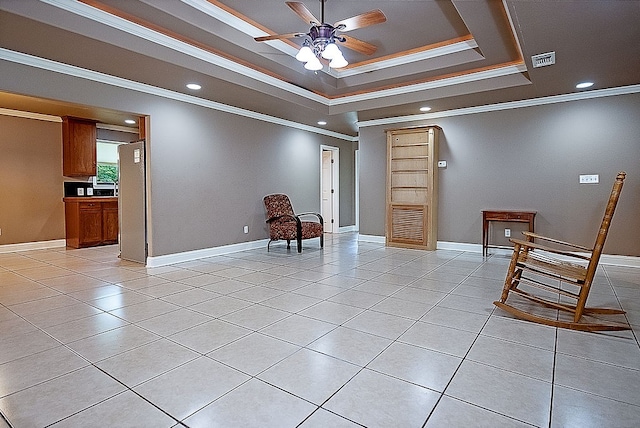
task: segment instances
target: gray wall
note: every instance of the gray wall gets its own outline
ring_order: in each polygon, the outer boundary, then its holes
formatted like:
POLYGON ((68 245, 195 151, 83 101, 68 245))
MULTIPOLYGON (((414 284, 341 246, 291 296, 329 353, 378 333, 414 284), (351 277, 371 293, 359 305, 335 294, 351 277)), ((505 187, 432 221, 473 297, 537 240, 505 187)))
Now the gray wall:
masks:
MULTIPOLYGON (((635 94, 447 118, 426 122, 401 123, 398 127, 434 124, 442 127, 440 158, 448 161, 448 168, 440 171, 439 241, 479 243, 481 238, 481 209, 530 209, 538 211, 536 231, 579 243, 590 244, 594 238, 616 171, 627 170, 628 176, 605 250, 609 254, 640 255, 638 236, 640 228, 640 121, 640 95, 635 94), (600 173, 600 185, 578 185, 578 174, 600 173)), ((297 211, 319 210, 319 192, 320 144, 340 146, 341 226, 354 225, 353 143, 237 116, 137 92, 7 62, 0 62, 0 75, 21 77, 0 80, 0 90, 151 115, 151 255, 156 256, 265 238, 263 195, 276 191, 289 193, 297 211), (242 234, 244 224, 250 225, 250 234, 242 234)), ((384 236, 386 144, 384 131, 396 126, 362 127, 360 135, 360 231, 364 234, 384 236)))
POLYGON ((154 256, 263 238, 268 237, 262 198, 268 193, 287 193, 290 197, 297 212, 320 211, 320 144, 326 144, 340 147, 341 213, 341 226, 354 224, 353 206, 354 192, 353 166, 354 148, 353 143, 234 115, 204 109, 186 104, 158 100, 149 109, 151 116, 151 152, 153 235, 154 256), (243 225, 249 225, 249 235, 243 234, 243 225))
MULTIPOLYGON (((1 79, 0 90, 135 113, 150 116, 148 157, 151 165, 150 202, 151 207, 150 256, 157 256, 262 239, 268 237, 262 199, 267 193, 282 192, 289 194, 297 211, 318 211, 320 206, 320 145, 325 144, 340 147, 340 226, 355 224, 354 143, 155 96, 11 63, 0 61, 0 75, 21 77, 18 79, 1 79), (249 225, 249 234, 243 234, 243 225, 249 225)), ((62 197, 62 183, 57 187, 62 197)), ((64 238, 63 233, 54 238, 64 238)), ((55 143, 58 149, 62 143, 55 143)))
POLYGON ((440 136, 439 158, 448 162, 447 169, 439 169, 439 208, 438 241, 481 243, 481 209, 520 209, 537 211, 536 232, 588 246, 593 244, 616 173, 623 170, 628 173, 605 249, 608 254, 640 256, 640 93, 445 118, 360 129, 360 233, 384 236, 386 129, 423 125, 440 125, 443 130, 440 136), (600 174, 600 185, 577 184, 579 174, 600 174))

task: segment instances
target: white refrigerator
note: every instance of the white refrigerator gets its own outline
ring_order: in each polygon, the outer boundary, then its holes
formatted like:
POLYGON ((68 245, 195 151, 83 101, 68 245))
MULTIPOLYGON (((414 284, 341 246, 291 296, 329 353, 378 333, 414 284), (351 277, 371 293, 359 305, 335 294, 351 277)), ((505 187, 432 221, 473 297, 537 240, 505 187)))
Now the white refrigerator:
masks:
POLYGON ((147 250, 146 198, 145 151, 145 144, 143 140, 121 145, 118 148, 119 180, 118 184, 119 224, 119 231, 120 255, 121 259, 146 264, 147 250))

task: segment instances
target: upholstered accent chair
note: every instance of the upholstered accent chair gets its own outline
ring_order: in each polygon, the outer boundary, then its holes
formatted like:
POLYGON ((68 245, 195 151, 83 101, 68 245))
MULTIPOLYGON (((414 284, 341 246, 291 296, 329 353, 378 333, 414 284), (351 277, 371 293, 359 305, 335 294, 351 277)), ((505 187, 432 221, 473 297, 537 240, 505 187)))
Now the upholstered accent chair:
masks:
POLYGON ((267 219, 266 221, 269 226, 270 240, 267 247, 268 251, 271 242, 279 240, 287 240, 287 249, 289 249, 291 240, 297 240, 297 252, 302 252, 302 239, 320 238, 320 247, 323 248, 323 235, 324 229, 322 216, 318 213, 307 213, 295 214, 288 196, 284 194, 272 194, 264 197, 264 202, 267 214, 267 219), (301 220, 301 216, 316 216, 318 221, 305 221, 301 220))

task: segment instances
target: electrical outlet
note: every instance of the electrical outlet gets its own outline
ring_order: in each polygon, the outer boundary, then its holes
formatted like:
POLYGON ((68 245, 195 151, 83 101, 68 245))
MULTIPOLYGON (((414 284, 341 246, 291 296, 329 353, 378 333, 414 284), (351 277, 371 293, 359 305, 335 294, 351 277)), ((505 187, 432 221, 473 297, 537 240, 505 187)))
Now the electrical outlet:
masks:
POLYGON ((447 166, 447 161, 438 161, 437 166, 440 168, 446 168, 447 166))
POLYGON ((505 228, 504 231, 504 236, 507 237, 511 237, 511 229, 507 228, 505 228))
POLYGON ((249 233, 249 226, 247 225, 245 225, 243 229, 243 230, 245 234, 249 233))

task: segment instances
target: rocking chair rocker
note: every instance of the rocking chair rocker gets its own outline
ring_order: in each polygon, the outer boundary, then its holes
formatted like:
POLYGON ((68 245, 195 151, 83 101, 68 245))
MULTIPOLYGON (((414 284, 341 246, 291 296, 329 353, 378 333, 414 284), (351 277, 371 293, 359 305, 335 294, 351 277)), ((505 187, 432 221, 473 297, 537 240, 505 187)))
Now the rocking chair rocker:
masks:
POLYGON ((593 314, 608 315, 624 314, 624 310, 604 308, 590 308, 585 306, 621 190, 626 173, 621 171, 616 178, 593 249, 524 231, 526 241, 515 239, 509 240, 515 244, 500 301, 493 302, 497 307, 521 319, 551 326, 584 331, 606 331, 631 329, 628 325, 604 320, 584 321, 583 316, 589 316, 593 314), (572 321, 568 318, 562 319, 561 312, 556 319, 550 318, 510 305, 506 301, 511 292, 515 294, 545 307, 573 313, 572 321), (536 288, 557 294, 559 297, 553 300, 533 293, 536 288), (551 243, 543 246, 533 241, 538 240, 551 243), (562 283, 578 287, 577 293, 575 288, 562 287, 562 283), (576 304, 564 303, 569 299, 576 304), (525 292, 523 286, 528 287, 525 292))

